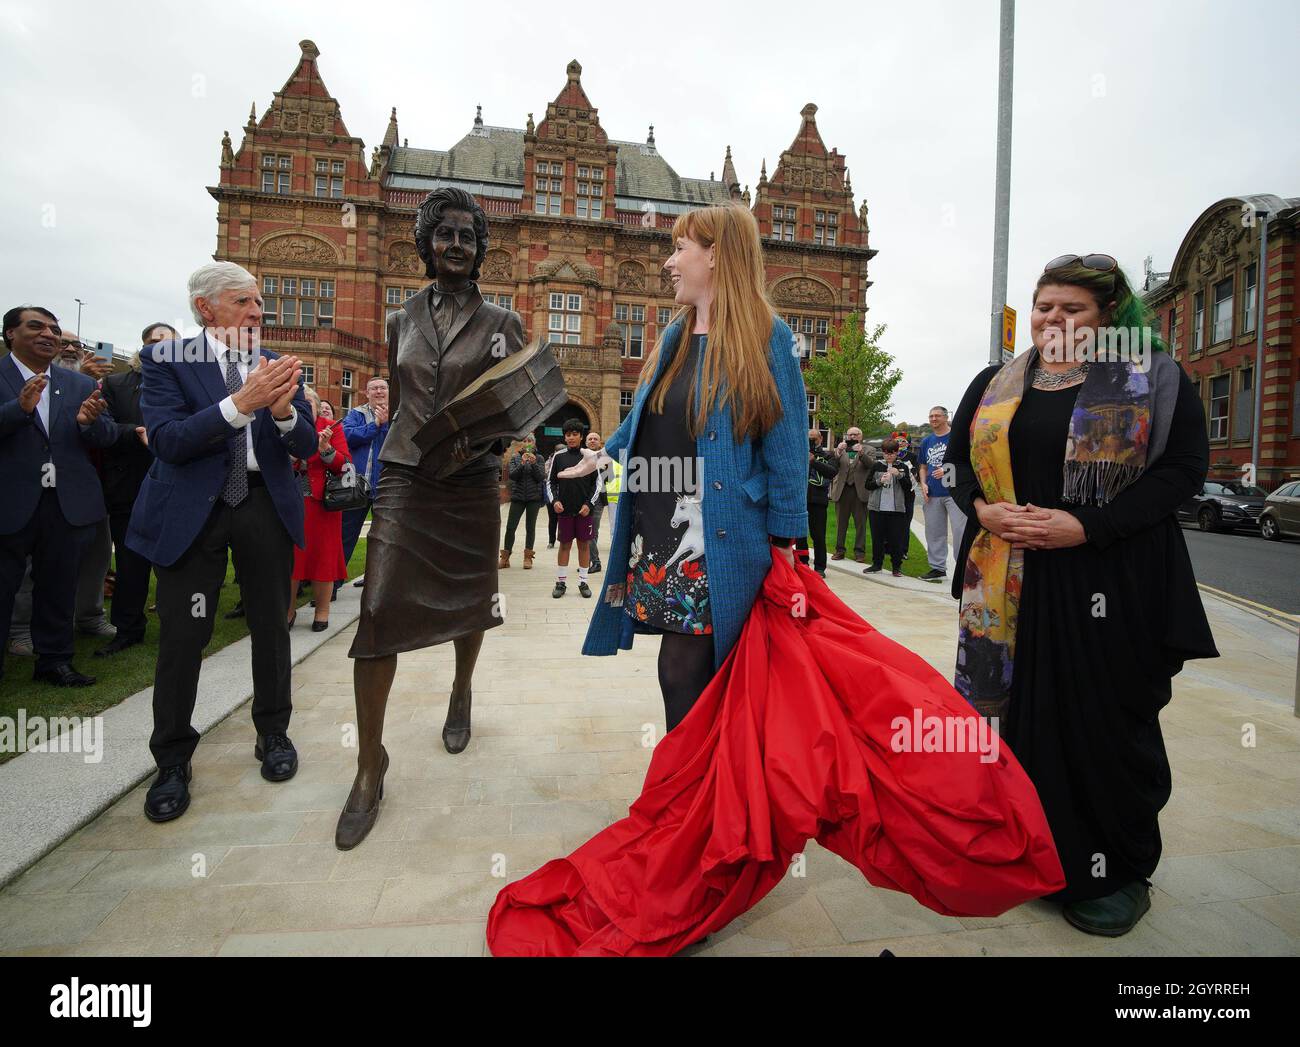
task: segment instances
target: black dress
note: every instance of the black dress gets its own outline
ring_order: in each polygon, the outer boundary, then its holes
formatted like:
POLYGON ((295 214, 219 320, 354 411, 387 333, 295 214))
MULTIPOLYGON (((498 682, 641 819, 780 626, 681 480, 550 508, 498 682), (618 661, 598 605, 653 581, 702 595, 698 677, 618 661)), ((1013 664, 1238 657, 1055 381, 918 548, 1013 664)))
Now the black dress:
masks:
MULTIPOLYGON (((1010 455, 1017 502, 1072 512, 1083 522, 1089 541, 1069 549, 1026 550, 1009 709, 1001 734, 1038 789, 1067 879, 1067 888, 1054 897, 1067 902, 1105 896, 1154 872, 1162 850, 1157 815, 1169 798, 1172 781, 1157 714, 1171 698, 1171 680, 1186 659, 1217 656, 1182 534, 1173 510, 1199 487, 1209 462, 1203 411, 1194 388, 1184 376, 1164 455, 1105 508, 1063 504, 1063 463, 1071 413, 1081 386, 1054 391, 1027 389, 1009 428, 1010 455)), ((953 591, 958 595, 967 555, 979 527, 972 504, 979 491, 969 463, 970 422, 995 368, 989 368, 972 383, 953 422, 953 434, 946 461, 957 466, 954 496, 976 525, 966 529, 953 591)))
POLYGON ((707 571, 703 549, 702 487, 698 469, 696 441, 688 429, 688 395, 696 376, 707 335, 692 335, 682 368, 667 391, 662 415, 651 410, 647 399, 629 457, 648 476, 674 479, 672 485, 656 483, 654 490, 635 490, 625 609, 638 632, 671 632, 710 636, 712 630, 707 571))

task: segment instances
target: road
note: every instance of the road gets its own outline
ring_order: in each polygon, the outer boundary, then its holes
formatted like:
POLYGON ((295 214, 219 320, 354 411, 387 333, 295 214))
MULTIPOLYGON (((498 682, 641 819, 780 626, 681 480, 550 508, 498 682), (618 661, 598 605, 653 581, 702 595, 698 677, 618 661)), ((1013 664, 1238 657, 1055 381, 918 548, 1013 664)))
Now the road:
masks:
POLYGON ((1202 533, 1193 526, 1183 526, 1184 533, 1198 582, 1287 613, 1300 614, 1300 539, 1286 539, 1276 542, 1265 541, 1257 532, 1202 533))

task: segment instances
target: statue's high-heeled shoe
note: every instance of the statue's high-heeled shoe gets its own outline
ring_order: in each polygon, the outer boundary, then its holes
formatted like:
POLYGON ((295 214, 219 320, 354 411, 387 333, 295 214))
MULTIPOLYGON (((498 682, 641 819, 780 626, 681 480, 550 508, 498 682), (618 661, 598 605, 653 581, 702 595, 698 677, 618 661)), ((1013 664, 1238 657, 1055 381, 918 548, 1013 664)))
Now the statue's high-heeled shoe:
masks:
POLYGON ((379 782, 375 800, 371 808, 363 811, 349 811, 346 804, 340 815, 336 828, 335 844, 339 850, 348 850, 354 848, 366 837, 373 827, 377 819, 384 791, 383 783, 389 764, 389 759, 386 749, 381 746, 382 760, 379 775, 379 782))
POLYGON ((463 752, 468 745, 471 735, 471 713, 472 693, 467 691, 463 700, 458 701, 454 692, 450 700, 447 717, 442 733, 442 738, 447 752, 454 755, 463 752))

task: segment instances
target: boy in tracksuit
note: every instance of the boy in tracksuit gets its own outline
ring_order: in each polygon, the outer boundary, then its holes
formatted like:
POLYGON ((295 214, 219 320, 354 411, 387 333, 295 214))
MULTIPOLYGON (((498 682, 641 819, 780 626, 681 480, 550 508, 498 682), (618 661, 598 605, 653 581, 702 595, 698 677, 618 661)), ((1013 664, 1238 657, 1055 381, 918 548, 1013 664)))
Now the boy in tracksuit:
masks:
POLYGON ((600 494, 599 472, 572 479, 561 479, 558 474, 585 461, 581 448, 584 426, 574 418, 564 422, 563 431, 566 447, 553 456, 546 474, 545 497, 558 517, 557 581, 552 594, 554 598, 564 597, 566 590, 567 567, 573 542, 578 542, 579 576, 579 592, 585 598, 591 598, 591 590, 587 582, 591 541, 593 533, 593 511, 600 494))

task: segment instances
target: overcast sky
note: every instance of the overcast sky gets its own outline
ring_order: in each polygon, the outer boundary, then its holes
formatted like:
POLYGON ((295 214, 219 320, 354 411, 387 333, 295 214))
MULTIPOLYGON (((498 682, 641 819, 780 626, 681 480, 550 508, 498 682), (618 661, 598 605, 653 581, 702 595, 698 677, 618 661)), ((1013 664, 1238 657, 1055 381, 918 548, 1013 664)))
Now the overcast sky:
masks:
MULTIPOLYGON (((754 187, 764 156, 770 173, 799 128, 801 106, 813 100, 824 141, 847 156, 857 200, 869 203, 872 248, 869 321, 889 324, 885 342, 905 373, 895 396, 895 418, 918 423, 935 401, 953 406, 988 354, 999 13, 997 1, 693 4, 686 19, 670 7, 503 3, 493 0, 460 6, 453 27, 440 18, 447 5, 310 3, 0 2, 0 95, 6 133, 0 159, 0 271, 5 304, 44 303, 72 328, 82 298, 84 336, 130 345, 146 321, 186 319, 185 277, 216 249, 216 204, 204 187, 218 182, 221 132, 238 137, 252 102, 260 115, 295 67, 301 38, 316 41, 321 72, 352 134, 377 145, 392 105, 412 146, 446 149, 468 131, 479 103, 489 124, 522 127, 530 110, 538 121, 563 84, 569 59, 582 62, 584 86, 611 138, 641 140, 654 122, 659 150, 682 176, 719 173, 729 143, 741 181, 754 187)), ((1026 346, 1028 297, 1045 260, 1067 251, 1113 253, 1137 282, 1147 253, 1166 271, 1188 226, 1214 201, 1245 192, 1300 196, 1296 44, 1300 22, 1295 1, 1022 0, 1017 15, 1009 303, 1021 312, 1020 348, 1026 346)))

